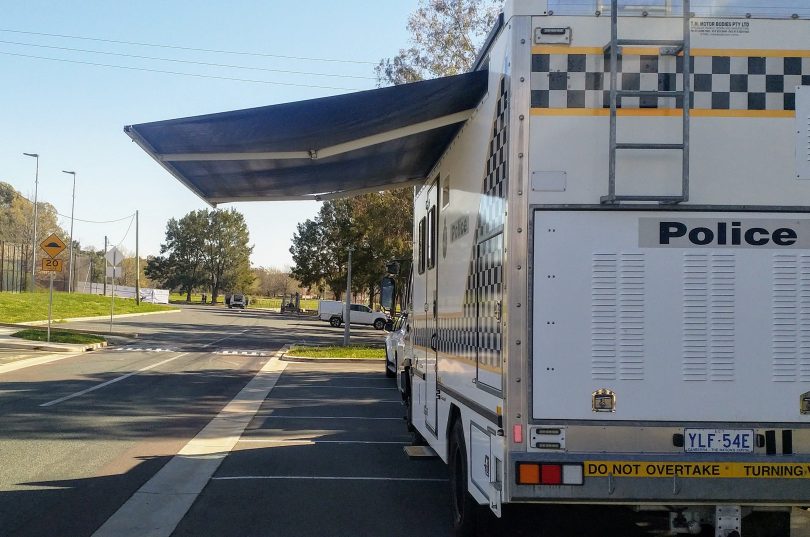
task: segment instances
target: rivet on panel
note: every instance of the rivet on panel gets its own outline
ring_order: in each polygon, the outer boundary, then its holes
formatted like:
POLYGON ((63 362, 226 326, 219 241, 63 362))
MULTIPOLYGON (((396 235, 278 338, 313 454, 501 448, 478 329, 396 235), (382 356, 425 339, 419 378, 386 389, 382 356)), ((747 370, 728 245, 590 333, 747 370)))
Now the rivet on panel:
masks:
POLYGON ((521 344, 521 340, 516 340, 516 345, 520 345, 521 344))

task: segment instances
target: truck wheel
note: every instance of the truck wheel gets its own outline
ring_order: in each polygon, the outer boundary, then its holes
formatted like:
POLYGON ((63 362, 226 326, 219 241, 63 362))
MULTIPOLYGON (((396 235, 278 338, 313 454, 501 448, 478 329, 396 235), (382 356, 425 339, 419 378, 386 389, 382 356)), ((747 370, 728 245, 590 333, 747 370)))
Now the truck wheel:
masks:
POLYGON ((378 319, 376 320, 375 320, 373 325, 375 329, 379 330, 383 330, 385 326, 385 321, 382 319, 378 319))
POLYGON ((469 493, 468 488, 468 468, 465 442, 462 423, 460 417, 454 424, 451 436, 449 460, 451 495, 451 504, 454 530, 456 537, 474 537, 476 533, 478 505, 469 493))
POLYGON ((341 325, 341 319, 338 317, 332 317, 329 322, 330 322, 330 325, 334 327, 340 327, 341 325))

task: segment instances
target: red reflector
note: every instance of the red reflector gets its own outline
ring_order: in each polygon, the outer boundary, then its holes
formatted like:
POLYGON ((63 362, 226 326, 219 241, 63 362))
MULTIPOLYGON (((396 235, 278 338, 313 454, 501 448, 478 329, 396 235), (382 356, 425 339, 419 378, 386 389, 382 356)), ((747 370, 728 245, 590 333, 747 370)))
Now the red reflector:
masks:
POLYGON ((553 465, 543 464, 541 467, 540 483, 544 485, 558 485, 562 484, 562 465, 553 465))
POLYGON ((523 437, 522 426, 523 425, 517 424, 513 426, 513 440, 514 442, 519 444, 523 442, 523 437))

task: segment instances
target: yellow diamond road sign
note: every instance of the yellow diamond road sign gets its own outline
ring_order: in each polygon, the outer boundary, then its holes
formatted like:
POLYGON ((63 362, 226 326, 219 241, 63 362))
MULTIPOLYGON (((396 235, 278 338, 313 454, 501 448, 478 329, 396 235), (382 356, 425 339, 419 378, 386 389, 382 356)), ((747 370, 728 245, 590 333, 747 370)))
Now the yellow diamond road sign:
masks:
POLYGON ((43 241, 40 245, 42 249, 49 257, 54 258, 66 248, 65 244, 56 234, 52 234, 43 241))

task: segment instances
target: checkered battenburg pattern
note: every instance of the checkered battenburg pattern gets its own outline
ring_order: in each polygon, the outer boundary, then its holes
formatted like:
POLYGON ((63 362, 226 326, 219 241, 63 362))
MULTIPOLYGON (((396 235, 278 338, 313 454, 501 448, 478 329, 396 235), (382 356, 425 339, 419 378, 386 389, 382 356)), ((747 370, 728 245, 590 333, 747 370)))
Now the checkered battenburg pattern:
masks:
MULTIPOLYGON (((795 110, 795 94, 797 86, 810 85, 810 58, 792 57, 759 57, 699 56, 691 58, 693 77, 692 108, 714 110, 761 110, 776 111, 795 110)), ((531 108, 610 108, 610 55, 572 54, 533 54, 532 59, 531 108)), ((617 89, 649 91, 683 91, 683 57, 644 55, 619 56, 617 89)), ((625 97, 619 99, 619 108, 637 108, 683 109, 683 98, 625 97)))
POLYGON ((502 360, 500 311, 502 292, 503 239, 502 230, 504 223, 508 171, 507 166, 508 136, 508 93, 505 79, 502 79, 489 149, 473 249, 470 262, 461 317, 439 318, 439 350, 475 362, 477 358, 485 367, 500 369, 502 360))

